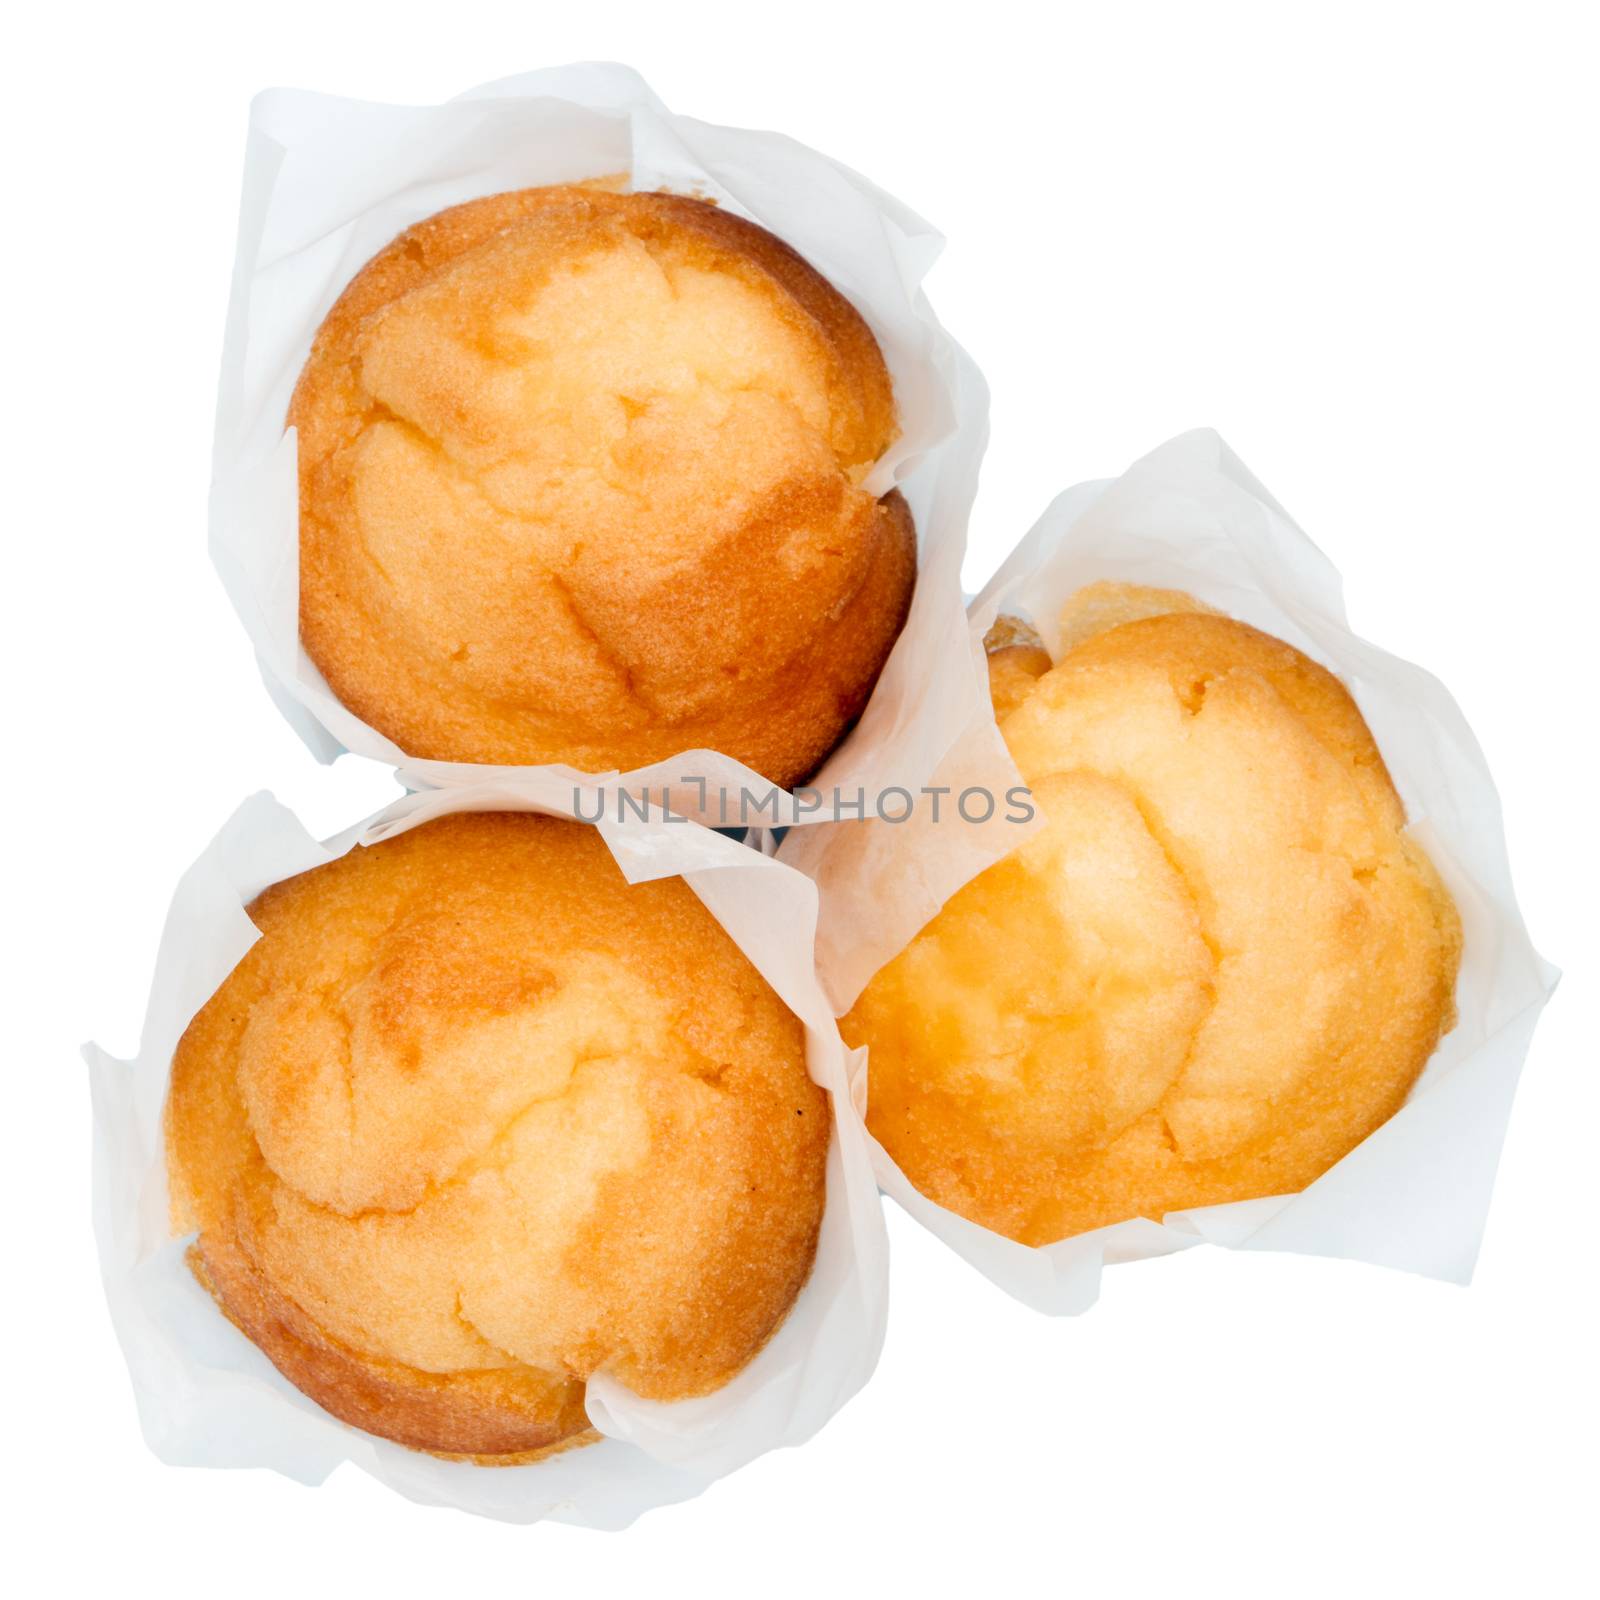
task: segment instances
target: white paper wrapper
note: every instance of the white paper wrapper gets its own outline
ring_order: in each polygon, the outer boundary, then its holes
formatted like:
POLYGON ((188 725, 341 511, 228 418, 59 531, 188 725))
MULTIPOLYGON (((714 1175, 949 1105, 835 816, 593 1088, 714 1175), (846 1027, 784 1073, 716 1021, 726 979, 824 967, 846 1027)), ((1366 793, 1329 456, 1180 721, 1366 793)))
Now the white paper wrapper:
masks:
MULTIPOLYGON (((1459 1016, 1399 1113, 1304 1192, 1125 1222, 1043 1248, 1025 1247, 957 1216, 918 1193, 875 1140, 872 1155, 882 1188, 994 1282, 1041 1310, 1076 1314, 1098 1298, 1102 1263, 1165 1254, 1198 1242, 1360 1259, 1464 1283, 1475 1263, 1512 1098, 1534 1025, 1558 977, 1530 943, 1515 902, 1496 792, 1481 751, 1448 691, 1426 672, 1357 638, 1346 624, 1339 575, 1215 433, 1201 430, 1173 439, 1114 480, 1080 484, 1055 500, 970 607, 971 719, 953 742, 967 780, 1004 788, 1017 778, 989 713, 981 640, 998 614, 1025 615, 1057 656, 1061 605, 1080 587, 1102 579, 1183 590, 1294 645, 1333 670, 1354 693, 1394 777, 1415 834, 1441 871, 1463 916, 1464 954, 1457 992, 1459 1016)), ((846 823, 789 835, 779 855, 815 877, 823 895, 818 955, 821 978, 839 1013, 847 1011, 871 975, 909 941, 947 897, 1020 840, 1021 830, 1001 823, 983 835, 957 822, 936 828, 846 823)), ((867 1063, 858 1051, 852 1065, 853 1092, 864 1111, 867 1063)))
MULTIPOLYGON (((875 494, 900 486, 917 522, 920 567, 911 614, 863 718, 817 781, 850 787, 922 782, 946 751, 938 697, 963 692, 961 667, 942 645, 963 627, 960 573, 966 526, 987 431, 987 392, 975 367, 938 324, 919 286, 943 245, 932 227, 856 174, 781 135, 724 128, 671 115, 637 74, 619 65, 585 65, 534 73, 492 84, 438 107, 393 107, 277 89, 257 97, 249 128, 238 247, 220 383, 210 517, 212 557, 258 655, 269 692, 308 745, 324 761, 346 749, 402 768, 409 786, 467 784, 485 775, 483 766, 416 761, 338 702, 299 644, 296 444, 282 422, 317 327, 354 273, 404 228, 447 206, 510 189, 626 173, 634 190, 665 189, 711 199, 788 241, 857 306, 878 338, 893 380, 903 433, 867 482, 875 494)), ((652 786, 690 776, 766 795, 772 786, 727 756, 698 750, 650 769, 652 786)))
POLYGON ((146 1438, 161 1459, 178 1465, 269 1466, 305 1483, 317 1483, 349 1460, 413 1499, 524 1523, 546 1518, 615 1529, 651 1507, 684 1499, 768 1449, 804 1442, 867 1380, 882 1348, 887 1303, 887 1242, 864 1132, 847 1091, 845 1051, 813 970, 816 888, 803 876, 726 838, 681 821, 608 825, 600 829, 630 882, 681 874, 806 1028, 808 1069, 834 1100, 827 1199, 813 1272, 778 1334, 739 1375, 710 1397, 671 1403, 644 1401, 602 1374, 588 1384, 586 1410, 604 1440, 528 1466, 488 1468, 436 1460, 347 1427, 300 1394, 220 1313, 183 1262, 187 1240, 171 1240, 161 1124, 171 1057, 184 1028, 259 935, 243 909, 266 885, 436 816, 456 810, 546 809, 526 788, 490 783, 409 795, 334 841, 314 842, 288 810, 264 793, 245 802, 179 883, 164 932, 139 1057, 129 1064, 87 1047, 94 1104, 95 1226, 113 1319, 129 1363, 146 1438))

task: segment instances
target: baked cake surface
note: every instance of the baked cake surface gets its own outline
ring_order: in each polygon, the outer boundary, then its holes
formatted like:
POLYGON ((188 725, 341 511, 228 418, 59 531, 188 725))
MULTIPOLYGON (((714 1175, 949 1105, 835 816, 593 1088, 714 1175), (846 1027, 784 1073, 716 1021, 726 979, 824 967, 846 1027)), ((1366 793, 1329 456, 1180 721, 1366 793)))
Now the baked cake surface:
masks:
POLYGON ((1045 820, 1040 832, 962 889, 871 983, 841 1026, 848 1043, 869 1046, 869 1126, 914 1184, 943 1205, 1025 1243, 1042 1244, 1126 1218, 1303 1189, 1397 1110, 1452 1019, 1460 936, 1457 914, 1432 865, 1404 831, 1404 812, 1370 732, 1343 684, 1291 646, 1176 595, 1104 585, 1070 604, 1062 628, 1070 647, 1053 667, 1036 643, 1000 636, 991 667, 1003 734, 1045 820))
POLYGON ((491 196, 442 212, 403 232, 357 275, 323 322, 287 416, 298 432, 300 487, 300 628, 306 650, 344 703, 415 758, 627 769, 691 748, 717 748, 786 786, 809 774, 864 705, 908 609, 917 564, 910 515, 898 492, 878 500, 860 486, 898 433, 890 377, 872 333, 850 303, 787 246, 759 227, 691 198, 563 185, 491 196))
POLYGON ((643 1397, 667 1400, 711 1392, 746 1364, 781 1322, 810 1271, 823 1207, 830 1107, 806 1073, 803 1029, 681 879, 629 886, 592 828, 521 814, 458 814, 409 831, 269 888, 249 910, 263 935, 185 1032, 173 1062, 166 1129, 175 1232, 199 1234, 190 1259, 228 1316, 309 1396, 341 1419, 414 1448, 493 1461, 522 1460, 588 1437, 584 1380, 603 1370, 643 1397))

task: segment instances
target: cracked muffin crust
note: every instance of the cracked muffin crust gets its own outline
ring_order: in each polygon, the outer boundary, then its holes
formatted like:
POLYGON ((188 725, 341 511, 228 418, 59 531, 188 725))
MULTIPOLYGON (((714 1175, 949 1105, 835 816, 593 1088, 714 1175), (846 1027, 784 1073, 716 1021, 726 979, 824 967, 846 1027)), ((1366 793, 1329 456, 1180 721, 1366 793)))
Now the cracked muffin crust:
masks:
POLYGON ((897 435, 891 380, 874 337, 854 308, 791 249, 760 228, 695 199, 563 185, 491 196, 440 213, 403 232, 357 275, 322 324, 287 414, 298 433, 300 492, 300 628, 306 650, 344 703, 415 758, 626 769, 696 747, 718 748, 784 786, 808 776, 863 707, 908 610, 917 561, 910 513, 897 492, 877 500, 860 486, 897 435))
POLYGON ((592 1438, 584 1408, 585 1379, 603 1370, 643 1397, 666 1400, 709 1393, 746 1365, 782 1321, 810 1271, 823 1209, 830 1108, 805 1071, 803 1029, 685 884, 676 879, 629 886, 593 829, 522 814, 460 814, 427 824, 271 887, 249 909, 263 935, 187 1029, 175 1056, 166 1114, 174 1232, 198 1232, 190 1263, 226 1313, 300 1389, 341 1420, 415 1448, 487 1462, 516 1462, 592 1438))
POLYGON ((963 888, 870 984, 840 1028, 849 1044, 869 1046, 869 1126, 911 1181, 940 1204, 1022 1242, 1039 1245, 1126 1218, 1302 1189, 1395 1113, 1452 1019, 1461 934, 1455 908, 1428 859, 1406 834, 1404 811, 1361 713, 1336 678, 1288 645, 1173 593, 1099 584, 1068 602, 1059 662, 1013 629, 995 637, 990 673, 1002 732, 1045 820, 1040 832, 963 888))

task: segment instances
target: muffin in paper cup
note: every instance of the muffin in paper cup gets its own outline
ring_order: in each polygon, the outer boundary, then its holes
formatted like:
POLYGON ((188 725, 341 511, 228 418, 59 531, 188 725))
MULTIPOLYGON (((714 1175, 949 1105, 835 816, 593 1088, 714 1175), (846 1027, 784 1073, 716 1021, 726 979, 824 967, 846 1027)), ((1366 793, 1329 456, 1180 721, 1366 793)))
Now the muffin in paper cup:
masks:
POLYGON ((261 793, 243 804, 178 885, 164 931, 139 1056, 127 1063, 87 1046, 94 1112, 94 1221, 109 1304, 131 1371, 143 1430, 156 1455, 173 1465, 268 1466, 304 1483, 317 1483, 347 1460, 420 1503, 448 1505, 509 1521, 557 1520, 617 1529, 652 1507, 685 1499, 767 1450, 804 1441, 861 1387, 877 1362, 886 1320, 887 1242, 867 1146, 846 1085, 846 1053, 813 972, 814 888, 803 876, 720 835, 675 818, 609 823, 599 830, 629 885, 680 875, 804 1029, 806 1070, 833 1106, 821 1220, 810 1272, 775 1332, 724 1385, 696 1399, 642 1400, 602 1370, 589 1379, 584 1404, 599 1441, 524 1464, 487 1466, 420 1453, 341 1422, 302 1393, 223 1314, 185 1260, 190 1239, 173 1237, 163 1121, 170 1069, 180 1036, 260 935, 245 909, 266 887, 433 820, 460 812, 549 811, 513 782, 411 794, 333 840, 317 843, 272 797, 261 793))
MULTIPOLYGON (((451 206, 527 187, 609 178, 630 191, 663 191, 713 202, 719 210, 757 223, 796 251, 856 308, 878 341, 893 384, 900 433, 861 485, 876 495, 902 491, 916 528, 917 573, 908 616, 863 713, 811 781, 851 789, 922 783, 945 753, 959 723, 965 670, 944 646, 963 625, 960 574, 967 520, 987 431, 987 393, 976 368, 938 323, 920 287, 943 242, 925 222, 856 174, 780 135, 723 128, 672 115, 630 69, 595 64, 538 72, 489 85, 438 107, 400 108, 275 89, 252 106, 238 246, 219 393, 210 513, 211 556, 257 653, 268 691, 319 759, 349 750, 402 768, 409 787, 471 783, 486 775, 484 764, 416 759, 339 701, 301 644, 297 439, 284 423, 313 339, 335 301, 364 265, 409 227, 451 206)), ((699 799, 706 791, 753 795, 784 807, 766 820, 811 822, 815 813, 780 802, 775 786, 727 754, 696 748, 629 773, 631 790, 671 788, 671 808, 715 824, 739 820, 699 799)), ((581 787, 584 776, 559 763, 553 769, 581 787)))
MULTIPOLYGON (((948 789, 972 784, 1002 794, 1021 781, 988 704, 984 642, 995 626, 1036 631, 1054 661, 1061 657, 1060 615, 1070 596, 1106 582, 1181 593, 1295 647, 1344 682, 1365 718, 1406 810, 1407 834, 1431 859, 1460 914, 1462 934, 1455 1017, 1398 1111, 1303 1190, 1125 1220, 1038 1246, 1026 1245, 948 1210, 922 1193, 868 1133, 882 1188, 986 1276, 1026 1303, 1053 1313, 1082 1312, 1098 1297, 1103 1263, 1162 1255, 1199 1242, 1358 1259, 1464 1283, 1474 1267, 1515 1087, 1536 1021, 1558 975, 1534 950, 1516 906, 1497 795, 1483 755, 1448 691, 1430 675, 1356 637, 1346 622, 1338 574, 1214 432, 1197 431, 1167 442, 1116 479, 1082 484, 1058 496, 971 604, 964 656, 972 671, 971 715, 937 781, 948 789)), ((819 975, 839 1016, 849 1012, 875 973, 900 952, 956 891, 1027 838, 1028 825, 930 823, 925 809, 907 825, 847 822, 788 835, 777 855, 814 877, 820 888, 819 975)), ((852 1091, 864 1116, 871 1062, 865 1049, 852 1053, 852 1091)))

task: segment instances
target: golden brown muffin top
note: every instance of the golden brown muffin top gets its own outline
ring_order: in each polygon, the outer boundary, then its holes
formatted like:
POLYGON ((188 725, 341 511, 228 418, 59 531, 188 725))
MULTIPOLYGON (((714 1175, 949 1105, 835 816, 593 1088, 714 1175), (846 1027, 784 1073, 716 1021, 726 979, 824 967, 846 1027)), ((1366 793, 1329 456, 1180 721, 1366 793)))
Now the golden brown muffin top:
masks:
POLYGON ((1166 592, 1099 587, 1068 605, 1065 655, 1048 670, 1011 643, 995 657, 995 698, 1011 707, 1001 729, 1045 821, 1037 835, 962 889, 865 991, 842 1028, 849 1043, 869 1045, 869 1125, 914 1184, 942 1204, 1026 1243, 1038 1244, 1130 1217, 1304 1188, 1396 1110, 1450 1021, 1460 936, 1455 910, 1429 862, 1403 833, 1404 813, 1364 720, 1338 680, 1287 644, 1166 592))
POLYGON ((680 879, 629 886, 592 829, 527 814, 460 814, 426 825, 274 886, 250 908, 263 935, 189 1027, 174 1058, 167 1126, 175 1231, 198 1230, 199 1269, 228 1312, 296 1384, 344 1419, 416 1447, 472 1456, 526 1456, 583 1432, 583 1380, 602 1370, 649 1399, 706 1394, 748 1362, 784 1317, 809 1272, 823 1205, 829 1106, 805 1072, 803 1028, 680 879))
POLYGON ((693 199, 568 186, 523 190, 459 205, 408 229, 356 276, 322 325, 288 412, 300 438, 301 638, 337 696, 416 758, 628 767, 703 744, 733 754, 783 783, 805 775, 860 709, 904 617, 914 572, 914 539, 902 499, 876 500, 859 486, 897 434, 890 378, 872 333, 852 306, 793 251, 759 227, 693 199))

